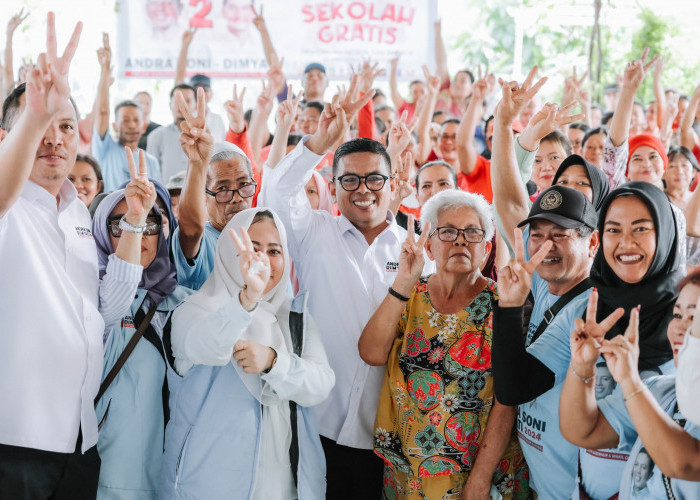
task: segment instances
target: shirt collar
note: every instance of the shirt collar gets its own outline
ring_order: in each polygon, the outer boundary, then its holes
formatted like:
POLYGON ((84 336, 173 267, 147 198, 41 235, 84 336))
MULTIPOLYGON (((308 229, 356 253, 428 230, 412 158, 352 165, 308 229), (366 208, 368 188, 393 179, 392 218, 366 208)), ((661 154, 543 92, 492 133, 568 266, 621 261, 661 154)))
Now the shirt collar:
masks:
MULTIPOLYGON (((382 238, 384 234, 392 235, 397 242, 401 243, 402 239, 399 227, 392 212, 387 210, 386 222, 389 224, 376 238, 382 238)), ((341 231, 341 235, 349 231, 353 231, 361 235, 361 232, 343 214, 339 215, 339 223, 341 231)))
MULTIPOLYGON (((45 189, 34 182, 30 180, 28 180, 22 192, 21 196, 31 202, 36 201, 47 204, 55 207, 56 198, 45 189)), ((77 197, 77 192, 73 184, 66 177, 59 191, 59 206, 61 210, 66 206, 74 201, 77 197)))

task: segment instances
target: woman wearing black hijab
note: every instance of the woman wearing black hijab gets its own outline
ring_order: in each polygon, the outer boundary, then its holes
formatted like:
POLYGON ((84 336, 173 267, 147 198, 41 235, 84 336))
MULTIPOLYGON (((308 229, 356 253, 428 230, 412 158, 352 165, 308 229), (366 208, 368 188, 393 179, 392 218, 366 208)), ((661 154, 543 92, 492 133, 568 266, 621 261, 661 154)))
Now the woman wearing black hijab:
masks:
POLYGON ((600 248, 595 257, 590 276, 594 287, 598 290, 597 318, 599 322, 618 308, 624 308, 624 315, 606 334, 607 339, 624 333, 627 326, 631 309, 641 305, 639 334, 640 352, 639 369, 651 369, 672 360, 672 352, 666 337, 666 329, 672 315, 682 271, 678 246, 680 241, 673 212, 666 196, 660 189, 647 182, 632 181, 625 184, 610 193, 604 201, 599 216, 600 248), (653 254, 645 246, 653 240, 654 249, 653 254))
POLYGON ((560 165, 552 181, 552 185, 562 185, 582 192, 592 203, 599 213, 605 199, 610 191, 608 178, 602 170, 586 160, 582 157, 574 154, 567 157, 560 165))

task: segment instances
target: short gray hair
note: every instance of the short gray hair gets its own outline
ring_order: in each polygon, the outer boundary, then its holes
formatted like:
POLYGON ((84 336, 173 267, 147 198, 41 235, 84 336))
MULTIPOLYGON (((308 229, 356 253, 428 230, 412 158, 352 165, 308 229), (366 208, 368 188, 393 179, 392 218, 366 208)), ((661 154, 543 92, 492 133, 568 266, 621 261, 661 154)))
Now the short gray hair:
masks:
POLYGON ((438 224, 438 218, 445 211, 454 209, 467 208, 474 210, 479 218, 482 228, 485 232, 485 241, 491 241, 494 235, 495 229, 491 206, 482 195, 467 192, 456 189, 447 189, 431 197, 421 209, 421 227, 424 228, 429 221, 434 231, 438 224))
MULTIPOLYGON (((221 161, 227 161, 240 158, 244 161, 251 179, 254 179, 254 175, 251 162, 243 150, 234 144, 218 142, 213 144, 212 155, 208 165, 221 161)), ((206 179, 206 186, 209 186, 212 178, 209 167, 207 168, 206 179)))

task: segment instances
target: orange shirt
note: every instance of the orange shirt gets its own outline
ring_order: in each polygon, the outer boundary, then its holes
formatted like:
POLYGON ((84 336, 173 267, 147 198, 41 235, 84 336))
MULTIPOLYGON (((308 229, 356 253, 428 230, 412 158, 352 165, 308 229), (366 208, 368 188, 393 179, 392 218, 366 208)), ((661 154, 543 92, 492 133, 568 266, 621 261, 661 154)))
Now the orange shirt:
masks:
POLYGON ((468 175, 461 172, 458 173, 457 179, 459 188, 465 191, 480 194, 490 203, 492 203, 493 195, 490 172, 491 161, 478 154, 474 170, 468 175))

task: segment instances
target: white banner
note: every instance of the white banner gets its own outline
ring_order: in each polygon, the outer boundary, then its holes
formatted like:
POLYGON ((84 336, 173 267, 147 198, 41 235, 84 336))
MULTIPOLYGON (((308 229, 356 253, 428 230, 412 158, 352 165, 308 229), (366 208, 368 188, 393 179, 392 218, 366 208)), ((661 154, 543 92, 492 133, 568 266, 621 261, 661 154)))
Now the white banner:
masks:
MULTIPOLYGON (((434 36, 433 25, 437 15, 437 0, 350 1, 288 0, 267 0, 264 4, 264 16, 278 55, 285 58, 284 71, 289 78, 300 77, 308 62, 324 63, 329 79, 344 79, 349 76, 350 66, 368 57, 387 66, 391 58, 400 55, 399 74, 400 80, 410 80, 423 77, 421 66, 427 63, 434 68, 434 36)), ((259 78, 265 75, 267 68, 259 33, 251 22, 254 16, 249 0, 119 0, 117 4, 118 28, 118 54, 117 77, 170 78, 174 76, 183 32, 190 27, 198 28, 188 55, 187 76, 201 72, 215 78, 259 78)))

